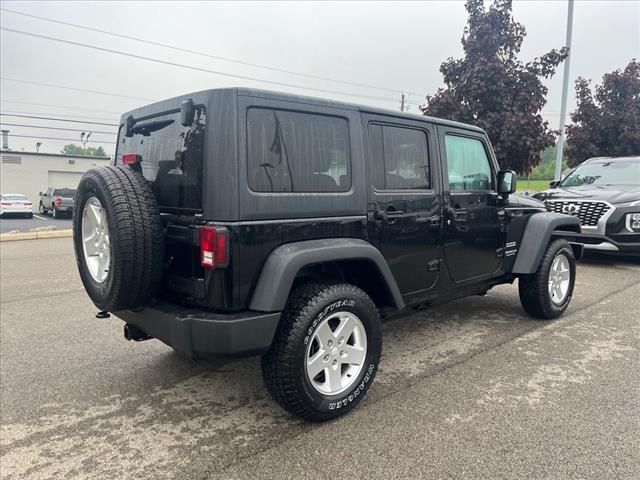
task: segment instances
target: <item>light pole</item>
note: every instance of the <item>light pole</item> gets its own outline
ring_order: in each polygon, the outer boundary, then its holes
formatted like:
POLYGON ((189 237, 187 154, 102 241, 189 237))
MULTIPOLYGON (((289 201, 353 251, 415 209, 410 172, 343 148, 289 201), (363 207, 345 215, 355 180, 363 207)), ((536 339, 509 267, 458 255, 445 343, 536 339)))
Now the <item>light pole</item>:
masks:
POLYGON ((86 150, 86 145, 88 142, 92 132, 86 132, 88 133, 82 132, 80 136, 80 140, 83 145, 83 150, 86 150))
POLYGON ((566 112, 570 67, 572 34, 573 14, 574 0, 568 0, 567 26, 566 31, 566 40, 565 45, 569 50, 568 55, 564 62, 563 77, 563 83, 560 116, 560 134, 558 139, 556 156, 555 173, 554 180, 560 180, 562 169, 563 147, 564 149, 565 135, 566 112))

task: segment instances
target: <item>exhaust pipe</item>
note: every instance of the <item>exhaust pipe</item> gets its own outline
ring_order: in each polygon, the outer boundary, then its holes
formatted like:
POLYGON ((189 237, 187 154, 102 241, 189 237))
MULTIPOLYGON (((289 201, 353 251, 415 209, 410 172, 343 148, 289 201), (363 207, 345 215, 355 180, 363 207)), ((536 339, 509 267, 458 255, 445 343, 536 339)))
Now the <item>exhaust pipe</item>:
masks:
POLYGON ((124 325, 124 339, 131 341, 142 341, 154 338, 148 334, 137 327, 128 323, 124 325))

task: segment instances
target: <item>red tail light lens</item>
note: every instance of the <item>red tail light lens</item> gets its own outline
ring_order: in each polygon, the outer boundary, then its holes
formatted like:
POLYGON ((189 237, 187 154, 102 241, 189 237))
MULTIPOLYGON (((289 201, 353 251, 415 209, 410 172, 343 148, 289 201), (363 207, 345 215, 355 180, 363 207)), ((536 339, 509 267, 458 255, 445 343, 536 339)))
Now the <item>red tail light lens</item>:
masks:
POLYGON ((213 269, 227 266, 229 261, 229 253, 228 255, 229 244, 228 240, 229 234, 227 230, 223 227, 218 227, 206 226, 200 228, 200 255, 202 268, 213 269))
POLYGON ((0 205, 5 206, 10 206, 13 205, 9 202, 0 202, 0 205))
POLYGON ((143 160, 142 159, 141 155, 140 155, 132 153, 128 154, 123 154, 122 159, 123 164, 130 165, 139 163, 143 160))
POLYGON ((54 202, 56 206, 60 206, 62 203, 62 198, 58 197, 59 198, 56 198, 54 202))

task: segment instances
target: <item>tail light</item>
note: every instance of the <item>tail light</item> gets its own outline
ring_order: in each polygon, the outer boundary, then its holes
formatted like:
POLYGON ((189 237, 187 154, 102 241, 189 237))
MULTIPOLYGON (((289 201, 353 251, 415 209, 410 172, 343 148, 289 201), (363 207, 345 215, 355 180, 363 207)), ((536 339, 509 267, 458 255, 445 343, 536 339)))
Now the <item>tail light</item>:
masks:
POLYGON ((25 202, 25 206, 32 206, 32 202, 25 202))
POLYGON ((57 197, 54 202, 56 206, 60 206, 62 203, 62 198, 58 197, 57 197))
POLYGON ((227 266, 229 262, 229 234, 226 228, 222 227, 205 226, 200 228, 200 255, 202 267, 206 269, 214 269, 227 266))
POLYGON ((141 155, 136 154, 132 153, 128 153, 130 154, 124 154, 122 157, 122 163, 126 165, 131 165, 141 163, 142 159, 141 155))
POLYGON ((5 206, 10 206, 13 205, 9 202, 0 202, 0 205, 5 206))

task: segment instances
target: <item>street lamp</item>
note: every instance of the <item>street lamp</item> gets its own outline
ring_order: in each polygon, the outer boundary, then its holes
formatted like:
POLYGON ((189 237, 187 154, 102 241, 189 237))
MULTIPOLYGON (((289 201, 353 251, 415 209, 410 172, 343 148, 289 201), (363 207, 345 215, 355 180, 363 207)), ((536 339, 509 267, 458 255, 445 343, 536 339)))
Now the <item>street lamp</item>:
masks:
POLYGON ((82 132, 80 136, 80 140, 83 145, 83 150, 86 150, 86 145, 88 142, 92 132, 82 132))

